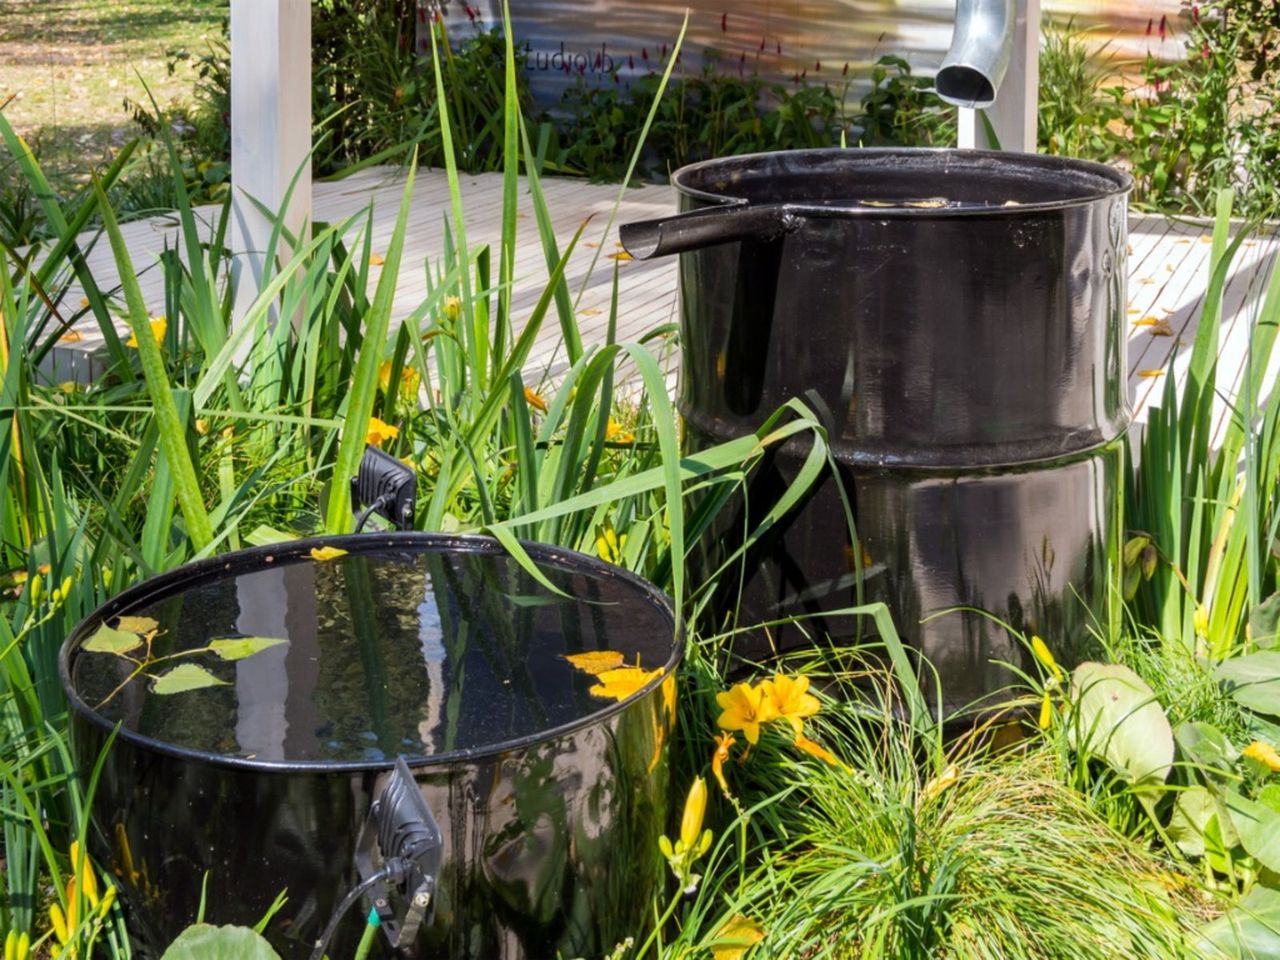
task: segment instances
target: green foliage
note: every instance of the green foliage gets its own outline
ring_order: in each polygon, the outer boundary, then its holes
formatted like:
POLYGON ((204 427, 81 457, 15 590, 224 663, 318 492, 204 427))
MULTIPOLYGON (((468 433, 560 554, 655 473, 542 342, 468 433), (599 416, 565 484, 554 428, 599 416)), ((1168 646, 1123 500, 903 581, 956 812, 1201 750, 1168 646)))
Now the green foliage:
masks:
POLYGON ((1109 71, 1106 59, 1108 43, 1096 49, 1089 43, 1090 31, 1076 30, 1073 21, 1063 25, 1047 20, 1043 25, 1042 42, 1039 65, 1040 87, 1037 117, 1038 145, 1047 153, 1067 156, 1105 158, 1112 151, 1113 135, 1109 128, 1121 115, 1115 98, 1103 88, 1109 71))
MULTIPOLYGON (((936 97, 929 79, 912 76, 909 63, 896 56, 882 56, 871 69, 871 88, 854 112, 845 106, 852 80, 847 72, 833 84, 797 76, 791 85, 771 82, 721 61, 715 51, 708 51, 702 72, 674 80, 660 107, 645 143, 643 173, 648 177, 663 177, 681 165, 717 157, 766 151, 834 146, 844 140, 851 145, 944 145, 955 141, 955 112, 936 97)), ((619 180, 638 142, 642 116, 653 100, 661 76, 653 72, 632 82, 629 89, 616 84, 595 85, 581 78, 562 98, 564 118, 558 131, 561 150, 553 156, 555 170, 583 174, 595 180, 619 180)))
POLYGON ((279 960, 279 956, 261 935, 248 928, 231 926, 214 926, 206 924, 197 924, 185 930, 165 951, 160 960, 279 960))

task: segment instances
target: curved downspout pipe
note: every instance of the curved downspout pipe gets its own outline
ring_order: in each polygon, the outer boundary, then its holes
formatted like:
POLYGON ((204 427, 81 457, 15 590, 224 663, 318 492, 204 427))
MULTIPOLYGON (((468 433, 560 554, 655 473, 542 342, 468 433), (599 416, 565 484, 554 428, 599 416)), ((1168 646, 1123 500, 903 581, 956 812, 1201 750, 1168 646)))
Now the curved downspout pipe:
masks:
POLYGON ((956 20, 950 48, 936 76, 936 91, 943 100, 957 106, 971 108, 984 108, 992 105, 1009 64, 1014 46, 1015 0, 957 0, 956 20))

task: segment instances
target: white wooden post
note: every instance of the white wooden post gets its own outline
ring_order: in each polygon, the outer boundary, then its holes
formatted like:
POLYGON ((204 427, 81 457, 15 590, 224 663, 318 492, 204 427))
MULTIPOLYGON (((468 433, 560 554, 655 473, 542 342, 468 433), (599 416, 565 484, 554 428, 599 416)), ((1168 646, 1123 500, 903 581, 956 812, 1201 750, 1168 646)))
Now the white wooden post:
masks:
POLYGON ((296 235, 311 218, 311 172, 308 157, 311 147, 311 0, 231 0, 230 27, 231 65, 231 153, 233 282, 235 286, 235 316, 241 318, 259 292, 266 265, 263 260, 272 227, 271 220, 260 212, 249 198, 254 198, 273 211, 281 210, 291 179, 301 170, 285 218, 285 226, 296 235))
MULTIPOLYGON (((1017 152, 1036 152, 1039 74, 1040 16, 1040 0, 1018 0, 1013 50, 1007 71, 997 93, 995 103, 985 111, 1002 149, 1017 152)), ((977 110, 961 108, 959 112, 958 145, 963 148, 992 148, 977 110)))

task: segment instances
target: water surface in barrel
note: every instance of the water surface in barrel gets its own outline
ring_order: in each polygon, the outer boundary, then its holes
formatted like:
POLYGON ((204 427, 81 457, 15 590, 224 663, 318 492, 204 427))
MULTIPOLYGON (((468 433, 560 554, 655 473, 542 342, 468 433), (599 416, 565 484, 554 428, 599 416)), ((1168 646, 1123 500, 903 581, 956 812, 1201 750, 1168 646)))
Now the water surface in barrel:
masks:
POLYGON ((671 614, 627 580, 564 563, 539 562, 539 570, 568 597, 549 591, 507 556, 497 553, 387 550, 355 552, 320 561, 310 556, 278 557, 249 569, 201 577, 108 617, 74 654, 71 670, 76 691, 104 718, 151 738, 189 749, 268 761, 376 761, 402 754, 412 757, 478 750, 538 734, 588 716, 654 678, 670 658, 674 641, 671 614), (198 687, 164 694, 175 677, 196 678, 198 687))

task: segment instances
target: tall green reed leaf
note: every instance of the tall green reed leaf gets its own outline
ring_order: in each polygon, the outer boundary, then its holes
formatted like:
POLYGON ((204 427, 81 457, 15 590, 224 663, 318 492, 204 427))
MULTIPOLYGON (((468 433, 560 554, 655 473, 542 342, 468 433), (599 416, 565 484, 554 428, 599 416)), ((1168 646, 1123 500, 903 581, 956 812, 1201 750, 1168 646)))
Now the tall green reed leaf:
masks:
POLYGON ((174 476, 175 491, 193 545, 198 552, 211 544, 214 535, 194 467, 185 441, 186 430, 178 411, 159 344, 152 332, 149 315, 132 264, 132 260, 115 216, 99 185, 98 190, 99 207, 115 258, 128 310, 128 320, 138 346, 144 377, 157 420, 161 445, 174 476))
POLYGON ((351 385, 326 514, 326 529, 331 533, 345 533, 351 528, 352 518, 346 491, 351 478, 355 476, 366 445, 369 419, 372 413, 378 384, 378 374, 385 350, 395 289, 398 278, 416 170, 416 156, 407 174, 399 210, 373 301, 365 317, 364 336, 351 385))

